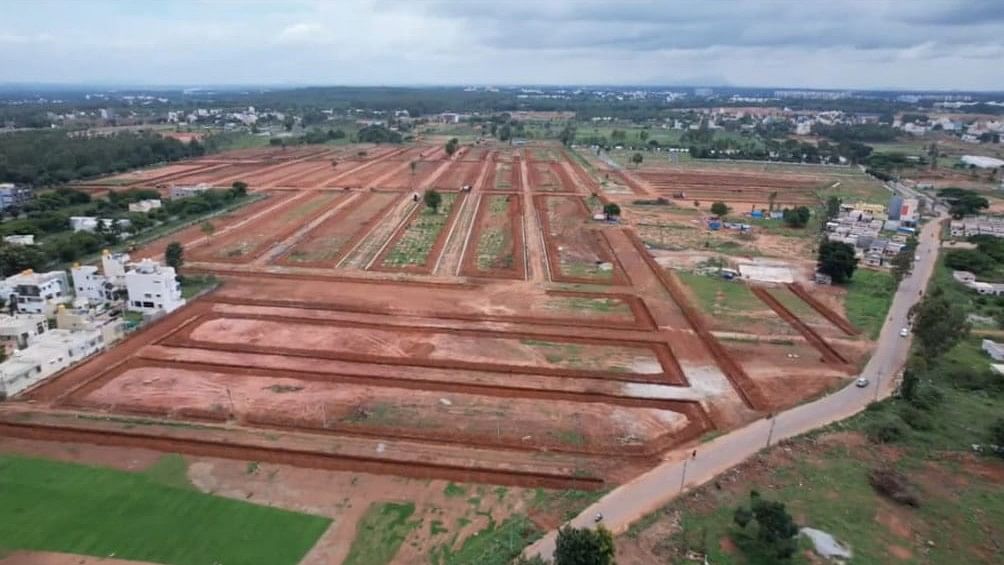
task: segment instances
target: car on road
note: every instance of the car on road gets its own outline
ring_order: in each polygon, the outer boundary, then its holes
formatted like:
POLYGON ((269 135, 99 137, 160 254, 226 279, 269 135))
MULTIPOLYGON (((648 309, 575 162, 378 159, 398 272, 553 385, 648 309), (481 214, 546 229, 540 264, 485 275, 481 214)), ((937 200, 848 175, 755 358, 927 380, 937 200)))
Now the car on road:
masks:
POLYGON ((855 386, 859 388, 863 388, 867 387, 870 383, 869 379, 868 379, 864 377, 859 377, 855 382, 855 386))
POLYGON ((900 330, 899 336, 900 334, 900 337, 908 337, 909 333, 909 329, 905 327, 900 330))

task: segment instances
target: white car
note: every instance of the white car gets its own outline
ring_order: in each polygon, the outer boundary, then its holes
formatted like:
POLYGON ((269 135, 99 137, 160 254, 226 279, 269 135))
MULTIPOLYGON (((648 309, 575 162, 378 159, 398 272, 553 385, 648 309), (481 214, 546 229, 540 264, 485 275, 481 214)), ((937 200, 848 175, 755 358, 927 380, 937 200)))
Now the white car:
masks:
POLYGON ((902 337, 908 337, 909 333, 909 329, 904 327, 905 328, 902 328, 899 334, 902 337))
POLYGON ((868 379, 864 377, 859 377, 855 382, 855 386, 859 388, 863 388, 867 387, 870 383, 869 379, 868 379))

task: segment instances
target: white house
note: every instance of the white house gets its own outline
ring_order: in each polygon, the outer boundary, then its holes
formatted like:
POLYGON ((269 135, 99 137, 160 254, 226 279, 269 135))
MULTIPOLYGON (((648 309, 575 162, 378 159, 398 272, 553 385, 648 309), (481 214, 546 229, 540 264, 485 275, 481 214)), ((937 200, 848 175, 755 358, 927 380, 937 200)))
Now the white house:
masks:
POLYGON ((9 244, 16 246, 25 246, 34 245, 34 234, 28 234, 26 235, 11 235, 3 237, 3 241, 9 244))
POLYGON ((172 186, 170 190, 170 198, 173 199, 190 197, 206 191, 210 189, 210 186, 206 183, 201 183, 196 185, 186 185, 172 186))
POLYGON ((45 333, 49 327, 45 316, 34 314, 18 314, 16 315, 0 315, 0 344, 6 349, 23 349, 35 341, 37 337, 45 333))
POLYGON ((85 216, 71 216, 70 219, 71 228, 76 232, 85 231, 94 232, 97 228, 100 222, 104 228, 108 229, 117 224, 120 228, 125 229, 131 226, 131 221, 127 219, 121 219, 101 218, 85 216))
POLYGON ((65 271, 53 271, 45 273, 35 273, 30 269, 6 279, 0 285, 0 291, 8 303, 16 306, 16 311, 21 313, 42 314, 51 317, 54 313, 57 305, 71 301, 72 299, 65 271))
POLYGON ((129 310, 150 314, 161 312, 169 313, 185 304, 185 300, 182 296, 180 285, 177 281, 175 271, 172 267, 164 266, 150 259, 145 259, 140 262, 132 264, 132 269, 125 273, 125 280, 128 299, 127 306, 129 310))
POLYGON ((154 209, 158 209, 161 208, 162 204, 161 200, 157 199, 146 199, 135 202, 129 204, 128 208, 130 212, 147 213, 154 209))
POLYGON ((0 364, 0 396, 11 397, 79 361, 103 350, 105 346, 101 332, 97 330, 74 331, 54 329, 37 338, 36 342, 22 350, 14 352, 10 358, 0 364))
POLYGON ((996 361, 1004 361, 1004 345, 985 338, 982 342, 982 348, 990 357, 996 361))

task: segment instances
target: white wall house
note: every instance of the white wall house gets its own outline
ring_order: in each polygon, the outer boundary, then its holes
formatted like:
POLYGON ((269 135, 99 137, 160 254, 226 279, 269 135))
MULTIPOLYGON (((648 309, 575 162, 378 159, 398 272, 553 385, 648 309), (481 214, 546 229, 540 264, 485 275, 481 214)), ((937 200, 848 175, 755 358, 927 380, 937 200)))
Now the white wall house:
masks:
POLYGON ((14 316, 6 315, 0 315, 0 346, 8 350, 23 349, 33 343, 37 337, 45 333, 49 327, 45 316, 34 314, 19 314, 14 316))
POLYGON ((162 204, 161 200, 157 199, 146 199, 131 203, 128 205, 129 212, 146 213, 152 210, 161 208, 162 204))
POLYGON ((30 269, 6 279, 0 285, 0 291, 9 304, 16 304, 16 311, 20 313, 41 314, 53 317, 57 304, 69 303, 72 299, 65 271, 53 271, 45 273, 35 273, 30 269))
POLYGON ((76 331, 56 329, 47 331, 44 335, 38 337, 35 343, 22 350, 14 352, 10 358, 0 364, 0 396, 11 397, 84 358, 102 351, 105 347, 101 332, 96 330, 76 331))
POLYGON ((141 262, 132 264, 132 269, 125 274, 125 280, 128 297, 127 306, 128 310, 141 312, 145 314, 152 314, 162 311, 168 313, 173 311, 185 304, 185 300, 182 296, 180 284, 177 282, 175 270, 171 267, 161 265, 157 262, 145 258, 141 262))

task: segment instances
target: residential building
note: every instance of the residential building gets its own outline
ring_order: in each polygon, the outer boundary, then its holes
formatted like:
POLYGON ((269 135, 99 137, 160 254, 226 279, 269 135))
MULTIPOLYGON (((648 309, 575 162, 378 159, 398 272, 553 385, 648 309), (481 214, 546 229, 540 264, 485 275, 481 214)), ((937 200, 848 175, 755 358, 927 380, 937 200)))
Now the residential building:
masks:
POLYGON ((19 274, 6 278, 0 286, 1 295, 8 300, 8 304, 14 305, 17 312, 53 316, 57 305, 71 301, 72 299, 65 271, 53 271, 46 273, 35 273, 29 269, 19 274))
POLYGON ((84 231, 89 232, 93 232, 97 230, 99 222, 106 229, 110 229, 117 224, 120 228, 125 229, 129 228, 131 224, 130 220, 126 219, 121 219, 101 218, 85 216, 70 216, 70 222, 71 228, 76 232, 84 231))
POLYGON ((101 332, 97 330, 72 331, 61 329, 56 329, 48 331, 25 349, 14 352, 10 358, 0 364, 0 397, 11 397, 40 382, 46 378, 85 358, 102 351, 105 347, 101 332))
POLYGON ((132 269, 125 273, 125 281, 128 299, 127 306, 129 310, 141 312, 145 314, 155 314, 161 312, 169 313, 185 304, 185 300, 182 296, 180 285, 177 281, 175 270, 171 267, 161 265, 147 258, 138 263, 131 264, 132 269))
POLYGON ((57 310, 56 321, 57 329, 77 331, 96 330, 100 332, 105 346, 111 346, 125 337, 126 324, 124 319, 117 315, 113 317, 108 312, 98 313, 94 309, 84 308, 69 308, 61 307, 57 310))
POLYGON ((25 246, 34 245, 34 234, 27 234, 25 235, 14 235, 4 236, 3 239, 4 242, 14 246, 25 246))
POLYGON ((171 186, 169 195, 170 199, 185 198, 197 195, 210 189, 211 187, 205 183, 201 183, 196 185, 185 185, 171 186))
POLYGON ((998 283, 990 283, 978 281, 973 273, 966 271, 953 271, 953 278, 958 282, 967 288, 976 292, 981 295, 1004 296, 1004 284, 998 283))
POLYGON ((33 191, 28 187, 11 183, 0 183, 0 210, 5 210, 12 207, 18 208, 29 201, 33 198, 33 191))
POLYGON ((154 209, 158 209, 161 208, 162 204, 161 200, 157 199, 146 199, 130 203, 128 207, 130 212, 147 213, 154 209))
POLYGON ((7 350, 23 349, 35 341, 37 337, 45 333, 49 327, 45 316, 34 314, 17 314, 15 315, 0 315, 0 344, 7 350))

